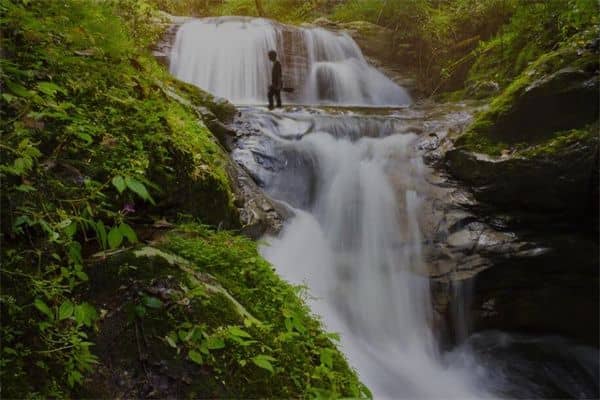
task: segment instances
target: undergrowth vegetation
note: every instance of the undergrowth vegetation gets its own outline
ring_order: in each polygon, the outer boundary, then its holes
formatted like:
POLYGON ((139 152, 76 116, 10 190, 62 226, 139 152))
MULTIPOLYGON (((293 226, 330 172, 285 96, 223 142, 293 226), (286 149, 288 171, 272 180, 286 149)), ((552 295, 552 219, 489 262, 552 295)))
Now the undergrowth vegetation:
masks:
POLYGON ((247 314, 237 309, 237 315, 230 318, 238 323, 225 327, 219 319, 207 320, 207 325, 200 328, 202 332, 200 340, 189 340, 178 330, 192 328, 187 325, 173 328, 169 335, 178 347, 185 349, 195 357, 209 356, 212 360, 211 364, 217 367, 222 378, 227 380, 228 394, 247 398, 265 397, 288 398, 300 396, 327 398, 344 396, 363 397, 369 394, 368 390, 359 382, 333 344, 338 339, 337 335, 323 333, 319 323, 311 315, 310 311, 300 298, 306 299, 303 288, 286 285, 273 271, 272 267, 256 252, 256 244, 246 239, 234 236, 227 232, 212 232, 201 226, 188 224, 171 233, 159 247, 190 261, 202 271, 211 274, 244 309, 247 314), (224 348, 222 352, 207 352, 211 347, 215 349, 224 348), (254 372, 248 373, 248 364, 254 372))
POLYGON ((491 79, 496 80, 503 88, 539 57, 555 49, 563 43, 568 42, 581 46, 587 41, 598 36, 597 26, 599 21, 598 4, 595 0, 562 0, 560 1, 528 2, 516 8, 513 16, 494 38, 480 44, 476 51, 478 58, 469 73, 469 80, 491 79))
MULTIPOLYGON (((149 225, 169 226, 177 214, 192 214, 206 223, 236 228, 237 214, 224 151, 200 119, 196 108, 203 105, 224 121, 236 110, 194 87, 174 80, 152 57, 149 50, 162 34, 155 6, 172 13, 194 15, 261 15, 290 23, 310 22, 323 15, 337 22, 365 20, 393 31, 392 56, 417 76, 421 90, 428 95, 494 80, 502 93, 461 140, 470 148, 497 155, 509 145, 526 155, 548 154, 576 141, 591 140, 598 129, 597 123, 553 133, 531 148, 482 135, 534 78, 578 59, 578 50, 598 35, 598 6, 595 0, 526 1, 516 0, 387 1, 383 0, 223 0, 105 0, 0 0, 0 129, 1 321, 0 377, 3 397, 22 398, 70 397, 81 392, 86 380, 102 377, 102 353, 95 350, 109 311, 89 293, 106 282, 95 282, 98 253, 103 262, 132 248, 146 257, 167 256, 169 266, 152 276, 142 274, 151 267, 135 259, 118 265, 116 273, 103 276, 115 281, 115 290, 133 279, 145 287, 125 300, 131 306, 124 324, 136 332, 140 323, 154 333, 146 339, 162 346, 157 354, 197 366, 205 384, 195 394, 213 397, 358 397, 370 395, 335 346, 335 335, 326 334, 301 299, 303 292, 281 281, 256 251, 256 244, 231 232, 215 231, 197 223, 183 225, 148 247, 140 247, 149 225), (165 299, 153 292, 158 278, 171 282, 171 273, 178 279, 165 299), (568 61, 560 54, 571 45, 568 61), (174 203, 173 197, 189 200, 186 204, 174 203)), ((130 346, 135 349, 139 341, 134 333, 130 346)))
POLYGON ((591 3, 582 1, 570 8, 539 5, 533 8, 534 15, 547 12, 554 18, 543 18, 547 22, 546 27, 552 31, 552 36, 532 28, 527 32, 522 11, 518 12, 507 29, 510 40, 518 41, 507 48, 513 55, 501 62, 502 57, 493 53, 496 39, 488 44, 492 50, 486 61, 488 66, 484 68, 481 63, 475 65, 471 72, 473 79, 495 79, 502 83, 503 88, 490 102, 488 107, 478 114, 466 133, 455 143, 474 151, 495 155, 508 151, 520 151, 521 155, 541 154, 539 149, 545 149, 542 153, 548 154, 561 148, 557 143, 572 143, 572 141, 555 140, 559 137, 579 138, 583 142, 597 135, 598 108, 598 74, 599 64, 597 39, 600 34, 600 27, 594 23, 598 18, 593 8, 584 8, 591 3), (522 37, 530 37, 529 42, 522 42, 522 37), (551 114, 549 118, 539 118, 551 114))
POLYGON ((333 398, 349 396, 356 398, 369 396, 368 390, 360 383, 335 345, 338 335, 325 333, 304 302, 304 288, 291 286, 280 279, 257 251, 255 242, 226 231, 217 231, 196 223, 184 223, 148 245, 118 252, 96 261, 88 293, 106 317, 99 322, 100 332, 94 337, 101 358, 111 360, 110 364, 97 369, 92 378, 98 382, 110 382, 111 376, 127 376, 133 381, 109 388, 84 387, 79 394, 85 397, 143 397, 146 386, 159 397, 200 398, 333 398), (152 386, 153 376, 166 374, 173 383, 166 388, 152 386), (118 331, 120 346, 114 346, 114 330, 118 331), (143 360, 138 366, 131 368, 131 359, 143 360), (174 389, 181 380, 187 382, 181 389, 174 389), (119 308, 106 306, 106 302, 119 304, 119 308))

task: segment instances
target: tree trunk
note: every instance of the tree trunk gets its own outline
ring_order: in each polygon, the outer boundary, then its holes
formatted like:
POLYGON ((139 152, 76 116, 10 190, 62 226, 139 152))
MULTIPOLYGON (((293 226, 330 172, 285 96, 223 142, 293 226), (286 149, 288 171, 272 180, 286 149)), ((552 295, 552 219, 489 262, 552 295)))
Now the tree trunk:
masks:
POLYGON ((260 17, 264 17, 265 16, 264 11, 261 0, 255 0, 255 2, 258 14, 260 17))

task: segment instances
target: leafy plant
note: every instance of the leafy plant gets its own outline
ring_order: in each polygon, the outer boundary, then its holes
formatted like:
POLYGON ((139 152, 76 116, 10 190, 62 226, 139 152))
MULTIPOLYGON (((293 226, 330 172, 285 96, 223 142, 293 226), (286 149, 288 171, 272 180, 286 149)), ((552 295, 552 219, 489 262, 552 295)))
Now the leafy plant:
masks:
MULTIPOLYGON (((183 105, 165 95, 164 85, 172 85, 175 93, 183 89, 152 58, 147 48, 158 39, 161 29, 155 9, 143 1, 115 0, 100 2, 85 0, 52 1, 30 0, 0 0, 2 58, 0 62, 0 177, 2 188, 0 203, 1 245, 1 335, 3 349, 0 374, 5 397, 22 397, 28 393, 45 397, 64 397, 83 380, 95 362, 89 337, 98 315, 93 306, 80 300, 90 280, 87 269, 89 256, 100 250, 109 250, 138 243, 137 227, 145 212, 156 207, 166 195, 161 186, 175 190, 195 179, 208 194, 221 193, 226 207, 232 206, 228 177, 223 167, 223 152, 189 105, 183 105)), ((196 90, 194 102, 209 105, 211 100, 196 90)), ((190 98, 191 88, 181 95, 190 98)))

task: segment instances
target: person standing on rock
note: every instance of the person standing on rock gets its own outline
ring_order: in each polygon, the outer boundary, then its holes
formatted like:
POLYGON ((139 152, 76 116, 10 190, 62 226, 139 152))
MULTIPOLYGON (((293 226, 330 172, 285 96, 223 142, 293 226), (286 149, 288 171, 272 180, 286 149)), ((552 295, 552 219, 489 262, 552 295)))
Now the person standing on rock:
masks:
POLYGON ((277 59, 277 54, 274 50, 270 50, 268 54, 269 59, 273 63, 271 84, 269 87, 268 96, 269 104, 269 108, 271 111, 274 107, 274 96, 276 100, 278 109, 282 106, 281 101, 282 79, 282 70, 280 62, 277 59))

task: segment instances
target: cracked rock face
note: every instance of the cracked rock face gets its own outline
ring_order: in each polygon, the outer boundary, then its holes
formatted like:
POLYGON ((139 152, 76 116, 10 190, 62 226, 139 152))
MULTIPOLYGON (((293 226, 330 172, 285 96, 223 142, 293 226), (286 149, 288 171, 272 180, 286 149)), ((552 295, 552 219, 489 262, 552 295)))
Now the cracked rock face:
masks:
MULTIPOLYGON (((579 147, 555 160, 514 160, 507 156, 500 160, 486 160, 473 155, 471 165, 464 165, 457 177, 465 180, 457 181, 447 174, 443 160, 452 160, 458 150, 452 150, 452 143, 442 134, 442 140, 425 136, 422 146, 424 161, 432 167, 427 182, 432 185, 425 205, 428 209, 423 227, 423 235, 430 244, 425 255, 429 268, 433 306, 442 335, 451 343, 464 339, 469 332, 494 329, 531 333, 542 332, 563 335, 591 345, 598 346, 598 244, 592 235, 570 229, 560 221, 549 217, 548 210, 573 207, 586 210, 580 201, 586 197, 574 195, 577 191, 568 188, 576 179, 563 179, 562 175, 579 176, 577 171, 590 167, 589 153, 577 153, 579 147), (509 168, 508 164, 522 163, 519 168, 509 168), (520 207, 521 204, 535 204, 535 207, 520 207), (571 171, 560 166, 572 165, 571 171), (458 326, 468 327, 462 333, 458 326)), ((462 126, 448 127, 449 131, 460 132, 462 126)), ((435 120, 429 124, 440 127, 435 120)))
POLYGON ((236 205, 239 205, 240 221, 242 225, 242 232, 253 239, 257 239, 265 235, 276 235, 281 229, 285 220, 291 216, 292 212, 285 206, 269 198, 257 185, 247 172, 238 164, 231 160, 229 169, 234 181, 234 192, 236 196, 236 205))
MULTIPOLYGON (((588 344, 597 345, 598 327, 597 305, 598 301, 597 276, 598 245, 590 237, 576 233, 563 234, 560 225, 553 225, 546 215, 541 218, 527 214, 525 209, 512 212, 493 207, 480 194, 481 186, 469 191, 470 181, 460 182, 448 175, 444 163, 447 152, 453 150, 451 136, 462 131, 469 121, 469 109, 443 109, 433 105, 429 110, 426 106, 413 123, 421 123, 420 140, 416 150, 422 156, 426 166, 425 181, 420 191, 423 200, 420 224, 422 230, 424 255, 431 284, 431 296, 434 312, 433 324, 444 346, 461 341, 471 332, 490 329, 554 333, 573 338, 588 344)), ((512 174, 483 176, 489 186, 501 181, 510 184, 512 174)), ((475 172, 479 166, 473 165, 471 170, 475 172)), ((543 182, 550 187, 552 182, 543 182)))

